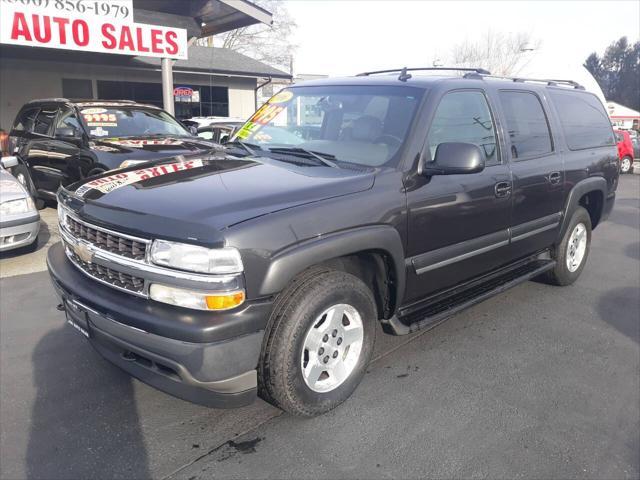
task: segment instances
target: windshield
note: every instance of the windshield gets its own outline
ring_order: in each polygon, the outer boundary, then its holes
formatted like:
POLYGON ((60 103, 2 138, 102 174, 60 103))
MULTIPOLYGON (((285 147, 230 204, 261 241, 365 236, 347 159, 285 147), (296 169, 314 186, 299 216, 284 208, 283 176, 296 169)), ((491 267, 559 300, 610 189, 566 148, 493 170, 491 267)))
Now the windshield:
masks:
POLYGON ((106 106, 86 108, 80 110, 82 121, 92 137, 119 137, 142 136, 190 136, 190 132, 168 114, 161 110, 146 108, 110 107, 106 106))
POLYGON ((309 151, 329 156, 334 159, 369 166, 381 166, 392 162, 404 141, 424 90, 411 87, 395 86, 319 86, 286 89, 275 95, 253 115, 235 135, 233 140, 260 147, 264 150, 296 149, 309 151))

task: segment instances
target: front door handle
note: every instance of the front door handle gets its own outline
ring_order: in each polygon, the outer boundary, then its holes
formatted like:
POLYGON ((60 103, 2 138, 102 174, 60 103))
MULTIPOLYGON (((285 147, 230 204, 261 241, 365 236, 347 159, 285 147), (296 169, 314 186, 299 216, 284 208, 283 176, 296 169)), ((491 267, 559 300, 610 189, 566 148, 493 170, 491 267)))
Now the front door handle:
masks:
POLYGON ((494 188, 495 196, 498 198, 503 198, 509 196, 511 192, 512 186, 511 187, 511 182, 503 181, 504 182, 499 182, 495 184, 494 188))
POLYGON ((553 172, 548 175, 548 179, 551 184, 556 185, 560 183, 562 177, 561 172, 557 171, 553 172))

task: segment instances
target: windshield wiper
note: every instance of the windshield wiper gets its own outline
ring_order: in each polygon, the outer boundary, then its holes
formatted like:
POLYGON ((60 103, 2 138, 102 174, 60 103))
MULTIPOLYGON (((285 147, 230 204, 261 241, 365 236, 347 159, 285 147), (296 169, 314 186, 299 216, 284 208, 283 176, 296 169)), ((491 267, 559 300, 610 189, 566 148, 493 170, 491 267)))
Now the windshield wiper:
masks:
POLYGON ((253 144, 249 144, 240 140, 235 140, 226 143, 223 145, 228 146, 239 145, 243 148, 252 156, 257 156, 256 152, 255 152, 254 148, 261 149, 259 150, 263 149, 258 145, 253 144))
POLYGON ((299 147, 274 147, 269 149, 271 152, 278 153, 288 153, 309 158, 310 157, 314 158, 324 165, 334 168, 341 168, 332 160, 336 160, 335 156, 331 154, 320 152, 316 152, 299 147))

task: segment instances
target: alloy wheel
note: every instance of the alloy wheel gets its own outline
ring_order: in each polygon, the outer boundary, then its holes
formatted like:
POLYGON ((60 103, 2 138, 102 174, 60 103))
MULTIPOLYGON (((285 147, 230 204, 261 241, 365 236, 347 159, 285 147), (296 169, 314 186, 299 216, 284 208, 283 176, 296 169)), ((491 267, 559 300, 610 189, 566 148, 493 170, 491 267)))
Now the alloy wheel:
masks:
POLYGON ((337 388, 348 379, 358 363, 362 349, 364 337, 364 331, 362 319, 359 313, 353 306, 346 304, 338 304, 329 308, 316 318, 306 335, 303 346, 301 358, 302 375, 307 386, 313 391, 323 393, 329 392, 337 388))
POLYGON ((585 256, 587 245, 587 229, 583 223, 578 223, 574 229, 569 240, 567 247, 566 261, 568 270, 573 273, 580 267, 585 256))

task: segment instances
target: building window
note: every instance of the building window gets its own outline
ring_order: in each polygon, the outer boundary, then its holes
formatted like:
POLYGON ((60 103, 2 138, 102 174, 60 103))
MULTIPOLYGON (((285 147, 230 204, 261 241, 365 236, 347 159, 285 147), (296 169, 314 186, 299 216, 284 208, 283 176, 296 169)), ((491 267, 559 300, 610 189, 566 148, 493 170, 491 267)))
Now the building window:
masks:
POLYGON ((162 85, 158 83, 129 82, 111 81, 99 81, 97 82, 98 92, 98 97, 103 100, 132 100, 137 102, 155 105, 159 107, 163 107, 162 89, 162 85))
MULTIPOLYGON (((175 116, 180 119, 185 119, 197 116, 228 116, 229 111, 227 87, 194 85, 179 83, 180 86, 188 87, 199 92, 199 102, 175 102, 175 116)), ((155 105, 162 108, 163 106, 162 87, 160 83, 98 81, 98 98, 105 100, 133 100, 137 102, 155 105)))
POLYGON ((93 99, 93 87, 91 79, 72 79, 62 78, 62 92, 64 98, 83 99, 93 99))

